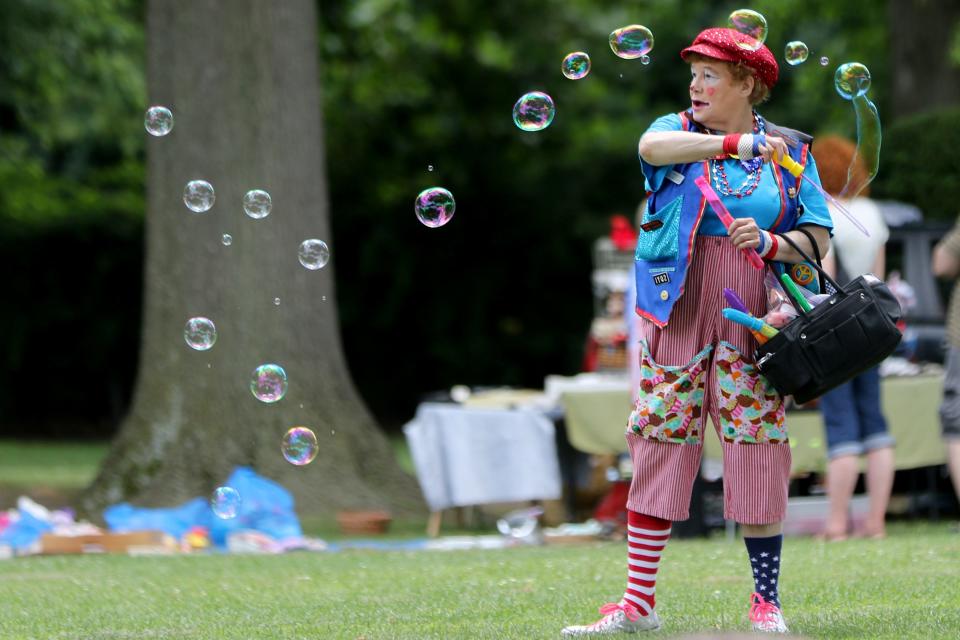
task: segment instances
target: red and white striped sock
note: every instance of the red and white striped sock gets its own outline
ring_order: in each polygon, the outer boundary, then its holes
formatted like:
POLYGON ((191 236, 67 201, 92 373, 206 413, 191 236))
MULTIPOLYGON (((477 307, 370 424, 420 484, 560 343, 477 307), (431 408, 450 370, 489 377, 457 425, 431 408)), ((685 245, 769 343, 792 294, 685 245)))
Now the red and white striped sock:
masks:
POLYGON ((670 537, 671 529, 671 522, 666 520, 628 510, 628 585, 623 598, 638 609, 643 616, 649 615, 655 608, 655 584, 661 553, 670 537))

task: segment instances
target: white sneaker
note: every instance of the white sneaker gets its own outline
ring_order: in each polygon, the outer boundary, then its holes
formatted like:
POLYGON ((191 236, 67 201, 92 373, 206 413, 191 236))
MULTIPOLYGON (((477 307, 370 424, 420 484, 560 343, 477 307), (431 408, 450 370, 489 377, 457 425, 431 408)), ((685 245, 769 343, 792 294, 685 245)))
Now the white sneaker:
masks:
POLYGON ((749 617, 752 623, 754 631, 773 633, 787 633, 789 632, 780 609, 773 604, 765 601, 759 593, 754 592, 750 597, 751 605, 749 613, 749 617))
POLYGON ((655 611, 651 611, 649 615, 642 616, 637 608, 628 602, 622 600, 618 603, 607 603, 598 610, 603 617, 592 625, 572 626, 565 627, 560 634, 564 636, 585 636, 608 635, 620 633, 634 633, 642 631, 650 631, 659 629, 661 625, 660 621, 655 611))

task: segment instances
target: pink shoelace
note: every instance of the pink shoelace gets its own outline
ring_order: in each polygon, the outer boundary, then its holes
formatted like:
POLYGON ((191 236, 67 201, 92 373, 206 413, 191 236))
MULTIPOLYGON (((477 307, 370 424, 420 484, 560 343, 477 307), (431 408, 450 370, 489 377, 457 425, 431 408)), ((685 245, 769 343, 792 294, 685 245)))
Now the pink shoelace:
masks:
POLYGON ((781 611, 773 604, 764 600, 760 593, 754 592, 751 596, 751 607, 749 613, 749 619, 753 622, 757 623, 770 622, 774 621, 774 616, 781 611))
POLYGON ((619 610, 623 612, 627 619, 631 621, 637 621, 641 616, 638 609, 628 602, 623 602, 619 603, 608 603, 599 608, 599 613, 604 616, 614 613, 619 610))

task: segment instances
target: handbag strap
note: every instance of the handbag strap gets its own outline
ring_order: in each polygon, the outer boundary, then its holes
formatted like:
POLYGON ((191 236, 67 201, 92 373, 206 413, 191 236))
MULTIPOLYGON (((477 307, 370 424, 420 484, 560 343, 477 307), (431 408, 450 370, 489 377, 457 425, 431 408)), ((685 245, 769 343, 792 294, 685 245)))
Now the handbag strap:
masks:
MULTIPOLYGON (((838 282, 825 272, 820 263, 819 256, 819 250, 813 236, 806 230, 797 228, 810 238, 815 252, 817 256, 817 260, 815 261, 799 247, 795 241, 785 234, 778 235, 783 239, 811 264, 820 273, 821 283, 825 280, 831 284, 836 289, 837 295, 845 296, 846 294, 838 282)), ((825 287, 822 288, 825 293, 825 287)))

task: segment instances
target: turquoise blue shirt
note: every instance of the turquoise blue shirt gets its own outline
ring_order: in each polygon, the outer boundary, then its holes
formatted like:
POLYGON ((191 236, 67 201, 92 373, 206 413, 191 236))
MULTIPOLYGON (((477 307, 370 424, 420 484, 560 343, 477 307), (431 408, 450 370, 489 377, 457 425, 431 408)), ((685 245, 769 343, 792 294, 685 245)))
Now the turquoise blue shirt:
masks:
MULTIPOLYGON (((775 224, 781 208, 780 190, 774 176, 775 169, 765 162, 762 168, 760 181, 756 189, 748 197, 740 198, 730 195, 720 195, 721 200, 734 218, 753 217, 761 228, 769 229, 775 224)), ((813 155, 808 153, 806 166, 801 183, 799 197, 804 210, 797 224, 811 224, 833 229, 833 224, 823 195, 807 182, 812 180, 819 185, 820 181, 813 155)), ((654 166, 640 158, 647 191, 657 191, 668 173, 673 169, 673 165, 654 166)), ((707 205, 698 233, 711 236, 727 236, 726 229, 712 208, 707 205)), ((729 159, 722 162, 730 187, 735 190, 744 182, 748 174, 736 159, 729 159)), ((684 131, 681 120, 676 113, 663 116, 652 123, 646 132, 684 131)), ((715 182, 711 181, 714 188, 720 194, 715 182)))

